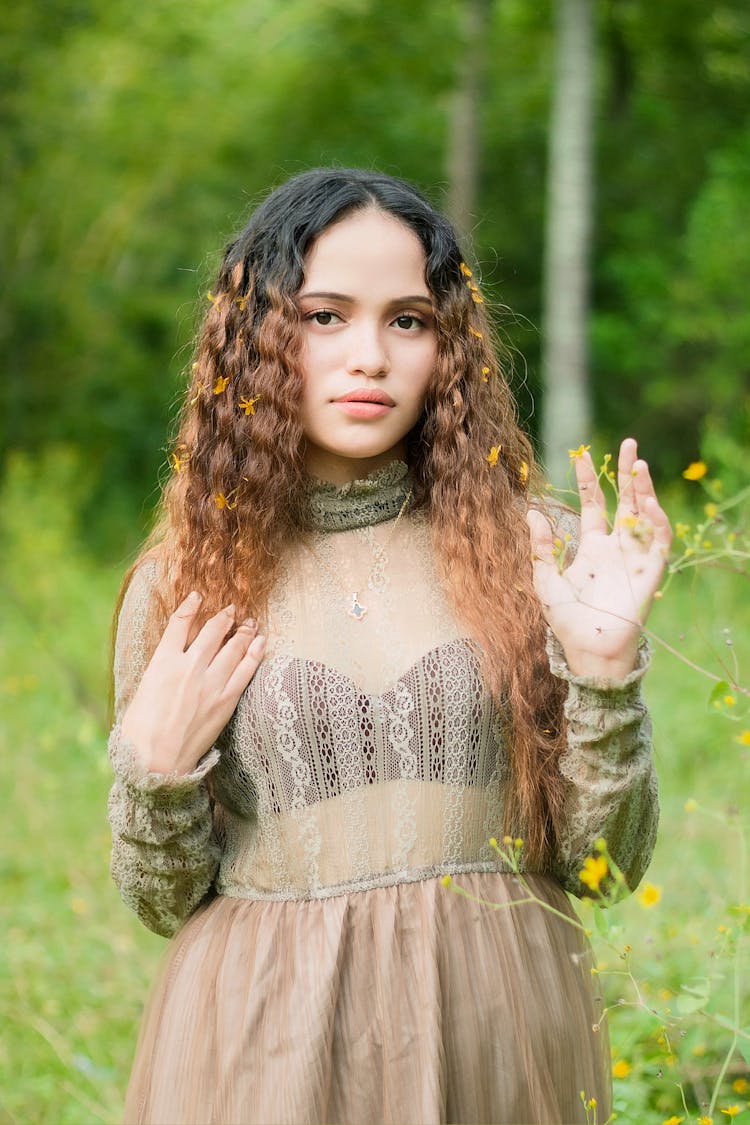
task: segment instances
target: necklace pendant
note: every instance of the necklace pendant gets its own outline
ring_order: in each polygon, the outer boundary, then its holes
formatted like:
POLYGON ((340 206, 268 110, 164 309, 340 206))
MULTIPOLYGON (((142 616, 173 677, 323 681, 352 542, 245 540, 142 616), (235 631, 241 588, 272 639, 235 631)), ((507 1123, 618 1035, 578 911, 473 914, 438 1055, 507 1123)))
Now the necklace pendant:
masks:
POLYGON ((354 592, 351 607, 348 612, 351 617, 358 621, 363 620, 367 613, 367 607, 361 604, 358 599, 358 592, 354 592))

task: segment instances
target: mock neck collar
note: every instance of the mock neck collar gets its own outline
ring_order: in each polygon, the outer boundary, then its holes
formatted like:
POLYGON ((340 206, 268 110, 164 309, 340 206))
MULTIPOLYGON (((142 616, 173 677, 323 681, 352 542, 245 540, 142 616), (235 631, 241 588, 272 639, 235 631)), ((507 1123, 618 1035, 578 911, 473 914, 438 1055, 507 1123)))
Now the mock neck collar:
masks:
POLYGON ((395 460, 389 464, 368 474, 365 478, 349 482, 342 486, 310 477, 307 510, 309 527, 318 531, 342 531, 376 524, 396 518, 403 509, 411 490, 412 484, 408 467, 403 461, 395 460))

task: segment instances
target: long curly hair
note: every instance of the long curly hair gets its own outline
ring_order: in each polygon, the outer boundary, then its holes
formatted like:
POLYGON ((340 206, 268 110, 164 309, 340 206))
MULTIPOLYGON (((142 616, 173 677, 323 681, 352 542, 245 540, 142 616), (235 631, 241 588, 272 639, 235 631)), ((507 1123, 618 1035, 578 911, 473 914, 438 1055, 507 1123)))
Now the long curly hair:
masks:
POLYGON ((419 238, 425 253, 425 278, 436 308, 437 362, 421 418, 406 440, 416 505, 426 512, 433 532, 435 553, 456 611, 477 645, 487 686, 505 715, 511 767, 504 830, 514 836, 523 831, 527 865, 543 866, 553 847, 564 791, 557 761, 564 745, 563 684, 551 675, 545 651, 546 624, 533 584, 530 533, 524 516, 544 488, 529 439, 519 427, 515 400, 506 377, 504 355, 485 310, 483 297, 464 259, 453 228, 410 183, 383 174, 347 169, 314 169, 295 176, 271 193, 226 248, 200 331, 170 459, 174 471, 164 490, 159 519, 143 552, 125 577, 119 605, 135 569, 148 554, 162 558, 165 579, 150 619, 154 648, 167 617, 193 588, 202 591, 204 619, 232 602, 239 616, 263 618, 285 548, 304 532, 305 438, 300 422, 302 321, 295 299, 303 283, 305 254, 328 226, 359 210, 376 208, 407 225, 419 238))

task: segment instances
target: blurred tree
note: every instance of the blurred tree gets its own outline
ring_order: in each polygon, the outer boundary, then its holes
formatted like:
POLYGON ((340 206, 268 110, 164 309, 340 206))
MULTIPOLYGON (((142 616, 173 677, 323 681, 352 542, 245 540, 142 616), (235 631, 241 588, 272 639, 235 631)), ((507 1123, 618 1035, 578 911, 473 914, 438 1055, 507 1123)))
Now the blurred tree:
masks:
POLYGON ((594 0, 557 0, 555 60, 549 137, 543 295, 543 415, 542 448, 549 478, 557 487, 563 485, 569 466, 567 448, 578 446, 591 432, 588 367, 589 256, 592 200, 592 111, 594 76, 594 0))
POLYGON ((456 87, 452 95, 447 142, 447 188, 445 206, 446 212, 461 236, 468 238, 471 232, 476 211, 481 157, 481 104, 485 91, 487 56, 486 46, 492 0, 463 0, 462 23, 462 36, 459 43, 456 87))

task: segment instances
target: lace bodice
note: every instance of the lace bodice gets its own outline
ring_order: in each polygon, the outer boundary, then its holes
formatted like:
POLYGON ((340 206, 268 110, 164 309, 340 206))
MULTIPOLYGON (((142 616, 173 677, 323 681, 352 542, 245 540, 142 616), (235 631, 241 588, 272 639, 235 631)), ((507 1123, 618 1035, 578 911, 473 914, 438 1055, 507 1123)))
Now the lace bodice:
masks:
MULTIPOLYGON (((326 485, 313 491, 310 534, 288 554, 264 624, 269 640, 266 656, 216 746, 187 777, 140 776, 115 724, 109 744, 117 778, 109 801, 114 832, 113 871, 125 897, 151 928, 170 933, 213 885, 220 894, 251 898, 312 899, 443 874, 498 869, 497 857, 488 840, 502 833, 504 792, 509 770, 502 715, 484 686, 474 645, 454 616, 438 576, 426 517, 403 506, 409 494, 404 467, 393 466, 373 479, 340 491, 326 485), (354 599, 364 613, 349 615, 354 599)), ((604 835, 633 884, 650 858, 656 820, 656 800, 647 717, 640 696, 641 667, 620 686, 572 678, 552 638, 553 672, 570 680, 568 705, 571 745, 560 766, 570 783, 567 828, 553 872, 573 894, 584 891, 577 874, 596 837, 604 835)), ((158 563, 142 565, 125 598, 118 633, 116 671, 118 719, 143 672, 143 623, 153 588, 159 579, 158 563)))

